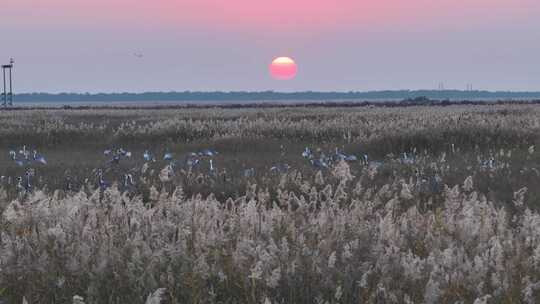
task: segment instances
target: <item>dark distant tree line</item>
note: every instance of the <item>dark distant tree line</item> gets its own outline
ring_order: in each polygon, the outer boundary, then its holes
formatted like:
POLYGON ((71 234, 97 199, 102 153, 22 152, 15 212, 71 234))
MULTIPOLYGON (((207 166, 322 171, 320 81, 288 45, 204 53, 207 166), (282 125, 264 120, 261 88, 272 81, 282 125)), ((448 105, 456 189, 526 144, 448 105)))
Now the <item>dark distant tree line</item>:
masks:
POLYGON ((227 92, 218 91, 212 92, 194 92, 190 91, 178 92, 156 92, 134 93, 61 93, 57 94, 43 93, 22 93, 15 96, 15 101, 26 102, 102 102, 173 101, 219 101, 233 102, 276 101, 304 101, 361 100, 371 100, 375 99, 386 100, 409 100, 414 101, 419 98, 424 98, 428 100, 448 100, 495 99, 540 99, 540 92, 483 91, 437 90, 399 90, 389 91, 347 92, 316 92, 312 91, 296 92, 276 92, 272 91, 252 92, 243 91, 227 92))

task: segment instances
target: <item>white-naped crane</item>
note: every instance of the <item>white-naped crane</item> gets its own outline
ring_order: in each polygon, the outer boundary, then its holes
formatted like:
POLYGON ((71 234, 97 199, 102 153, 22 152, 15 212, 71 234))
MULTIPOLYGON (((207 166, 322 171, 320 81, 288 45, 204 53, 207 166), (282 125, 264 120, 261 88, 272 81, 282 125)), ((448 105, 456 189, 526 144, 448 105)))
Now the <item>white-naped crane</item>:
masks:
POLYGON ((151 153, 147 150, 145 150, 143 154, 143 159, 147 162, 154 162, 156 161, 155 158, 152 153, 151 153))
POLYGON ((198 156, 202 156, 211 157, 217 156, 219 154, 216 150, 210 149, 204 149, 198 152, 198 156))
POLYGON ((134 181, 133 175, 130 173, 125 173, 123 176, 123 181, 120 188, 121 192, 126 192, 131 193, 135 192, 136 188, 136 184, 134 181))
POLYGON ((249 178, 251 178, 255 176, 255 169, 253 168, 248 168, 250 169, 245 169, 243 172, 244 177, 249 178))
POLYGON ((211 173, 212 171, 212 174, 215 170, 214 164, 213 163, 213 159, 210 159, 209 162, 209 169, 211 173))
POLYGON ((357 161, 357 157, 354 155, 348 155, 342 152, 336 147, 335 150, 335 154, 332 156, 332 160, 335 162, 341 161, 342 160, 352 162, 357 161))
POLYGON ((166 152, 163 157, 163 160, 168 161, 174 160, 173 159, 173 154, 169 152, 166 152))
POLYGON ((105 180, 103 176, 104 173, 102 169, 101 168, 97 170, 97 186, 101 189, 99 190, 104 190, 110 187, 110 183, 105 180))
POLYGON ((45 165, 47 164, 47 162, 44 156, 38 153, 37 150, 33 150, 33 160, 38 163, 45 165))
POLYGON ((198 165, 199 165, 200 161, 199 158, 188 155, 186 158, 185 163, 186 166, 190 169, 192 169, 198 165))
POLYGON ((120 162, 122 158, 131 158, 132 154, 131 152, 126 150, 123 148, 113 149, 109 148, 109 149, 104 150, 103 154, 106 156, 112 156, 112 157, 107 163, 107 164, 112 165, 118 165, 120 162))
POLYGON ((305 147, 304 151, 302 153, 302 157, 307 158, 312 158, 313 156, 313 155, 310 148, 309 147, 305 147))
POLYGON ((279 164, 272 166, 270 169, 271 172, 285 173, 291 168, 290 165, 286 164, 279 164))
POLYGON ((327 164, 326 160, 322 157, 318 159, 310 159, 310 163, 316 168, 321 169, 325 169, 329 167, 328 162, 327 164))

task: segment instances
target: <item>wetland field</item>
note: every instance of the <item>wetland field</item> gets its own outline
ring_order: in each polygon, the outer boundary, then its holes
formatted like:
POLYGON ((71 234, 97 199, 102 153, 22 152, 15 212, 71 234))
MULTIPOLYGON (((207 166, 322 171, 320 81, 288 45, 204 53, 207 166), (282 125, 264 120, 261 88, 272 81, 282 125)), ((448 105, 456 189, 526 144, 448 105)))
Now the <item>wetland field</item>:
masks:
POLYGON ((20 109, 0 112, 0 303, 265 303, 538 303, 540 299, 540 104, 477 105, 385 107, 322 107, 135 109, 20 109))

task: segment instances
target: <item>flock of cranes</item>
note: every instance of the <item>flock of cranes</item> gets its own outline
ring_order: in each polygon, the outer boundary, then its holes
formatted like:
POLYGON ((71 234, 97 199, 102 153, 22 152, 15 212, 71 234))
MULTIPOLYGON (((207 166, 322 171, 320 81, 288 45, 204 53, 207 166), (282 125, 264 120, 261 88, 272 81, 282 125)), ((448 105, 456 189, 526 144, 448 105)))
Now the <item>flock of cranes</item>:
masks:
POLYGON ((342 152, 337 148, 335 148, 335 153, 328 155, 318 149, 318 156, 312 152, 311 148, 306 147, 302 153, 302 157, 308 159, 311 165, 316 168, 320 169, 324 169, 328 168, 333 164, 340 161, 356 162, 359 159, 354 155, 347 155, 342 152))
POLYGON ((34 163, 46 165, 48 163, 47 162, 44 156, 38 153, 36 149, 31 152, 25 147, 27 146, 23 146, 18 152, 14 150, 10 150, 9 153, 10 158, 19 166, 26 166, 31 164, 34 163))
MULTIPOLYGON (((218 176, 218 171, 215 158, 220 154, 215 149, 203 149, 197 152, 190 152, 179 158, 175 158, 175 153, 166 150, 160 158, 149 150, 145 150, 142 154, 143 165, 141 169, 137 167, 124 171, 119 165, 125 161, 131 160, 128 167, 142 158, 137 157, 131 152, 123 148, 112 148, 102 151, 106 159, 102 167, 94 170, 94 175, 97 187, 104 190, 113 184, 105 179, 105 173, 112 169, 121 174, 116 182, 123 190, 131 190, 136 188, 136 172, 143 174, 150 165, 155 162, 160 167, 165 161, 165 167, 160 171, 159 177, 162 182, 171 181, 178 169, 196 170, 207 173, 212 176, 218 176)), ((35 168, 48 165, 46 158, 35 149, 31 150, 25 145, 21 149, 9 150, 9 157, 16 165, 25 169, 24 174, 15 178, 7 176, 0 176, 0 184, 5 183, 15 185, 20 192, 27 192, 32 190, 32 182, 36 174, 35 168)), ((352 154, 348 154, 338 148, 328 153, 319 148, 306 147, 299 156, 306 160, 306 164, 318 170, 330 169, 340 162, 358 163, 363 166, 377 168, 384 165, 384 161, 371 160, 368 155, 364 154, 360 157, 352 154)), ((418 161, 416 151, 411 152, 404 152, 392 160, 407 165, 415 165, 418 161)), ((290 170, 291 166, 286 163, 280 163, 270 167, 268 172, 283 174, 290 170)), ((491 169, 496 167, 495 158, 492 156, 487 159, 479 160, 480 168, 491 169)), ((246 178, 254 178, 257 172, 255 168, 242 168, 239 173, 246 178)), ((71 191, 73 186, 71 177, 66 175, 66 189, 71 191)), ((227 174, 223 168, 223 174, 227 174)), ((284 153, 282 148, 282 158, 284 153)))
MULTIPOLYGON (((145 150, 142 154, 142 159, 147 169, 150 164, 160 161, 166 162, 165 167, 160 172, 160 180, 166 181, 172 178, 178 168, 193 170, 197 168, 202 171, 206 170, 209 175, 217 176, 218 170, 214 158, 220 154, 217 150, 207 148, 196 152, 190 152, 182 158, 177 159, 173 152, 165 151, 161 158, 149 150, 145 150), (207 165, 202 166, 203 162, 207 165)), ((25 144, 21 149, 9 150, 9 157, 17 166, 25 168, 25 174, 16 178, 17 182, 17 189, 21 191, 32 191, 32 180, 35 175, 35 167, 48 165, 46 158, 36 150, 28 149, 25 144)), ((103 166, 94 171, 96 186, 104 190, 113 184, 105 179, 105 173, 128 160, 137 160, 133 153, 123 148, 107 148, 102 153, 106 160, 103 166)), ((359 161, 356 156, 345 154, 336 148, 335 153, 325 154, 318 148, 316 154, 307 146, 301 155, 308 160, 308 164, 317 169, 327 169, 340 160, 351 162, 359 161)), ((134 173, 141 170, 132 169, 123 173, 119 185, 126 189, 135 188, 135 182, 134 173)), ((279 163, 270 167, 269 172, 284 174, 292 168, 288 163, 279 163)), ((240 175, 246 178, 252 178, 257 175, 254 167, 241 169, 240 175)), ((71 175, 66 175, 66 190, 72 190, 73 185, 71 175)), ((0 183, 14 184, 12 177, 1 176, 0 183)), ((363 158, 367 165, 367 155, 363 158)))
MULTIPOLYGON (((362 165, 372 167, 379 167, 383 165, 383 162, 381 161, 370 160, 368 154, 363 154, 361 158, 357 157, 356 155, 350 154, 345 154, 345 152, 339 150, 339 148, 335 148, 334 153, 327 154, 319 149, 314 153, 310 147, 306 147, 302 153, 302 157, 308 160, 311 165, 315 168, 320 169, 327 169, 340 162, 340 161, 353 162, 361 162, 362 165)), ((408 163, 410 164, 414 163, 414 158, 410 158, 406 152, 402 155, 404 155, 407 160, 412 160, 408 163)))

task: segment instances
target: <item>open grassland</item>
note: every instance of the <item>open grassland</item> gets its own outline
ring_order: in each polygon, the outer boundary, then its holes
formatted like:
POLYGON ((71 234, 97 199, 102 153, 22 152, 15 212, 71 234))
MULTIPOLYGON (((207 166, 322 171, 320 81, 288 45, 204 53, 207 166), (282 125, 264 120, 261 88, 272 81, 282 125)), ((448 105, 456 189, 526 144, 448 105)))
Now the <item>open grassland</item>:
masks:
POLYGON ((70 303, 76 294, 89 303, 144 303, 150 293, 159 289, 163 303, 537 303, 540 299, 540 105, 453 106, 448 107, 215 109, 177 109, 21 110, 0 113, 0 299, 19 304, 23 296, 31 303, 70 303), (46 164, 26 160, 20 150, 37 152, 46 158, 46 164), (122 156, 117 162, 111 160, 118 149, 131 152, 131 157, 122 156), (211 155, 191 155, 205 150, 218 152, 211 155), (142 158, 146 150, 156 161, 142 158), (356 160, 343 160, 340 155, 355 156, 356 160), (196 158, 197 165, 187 164, 196 158))

